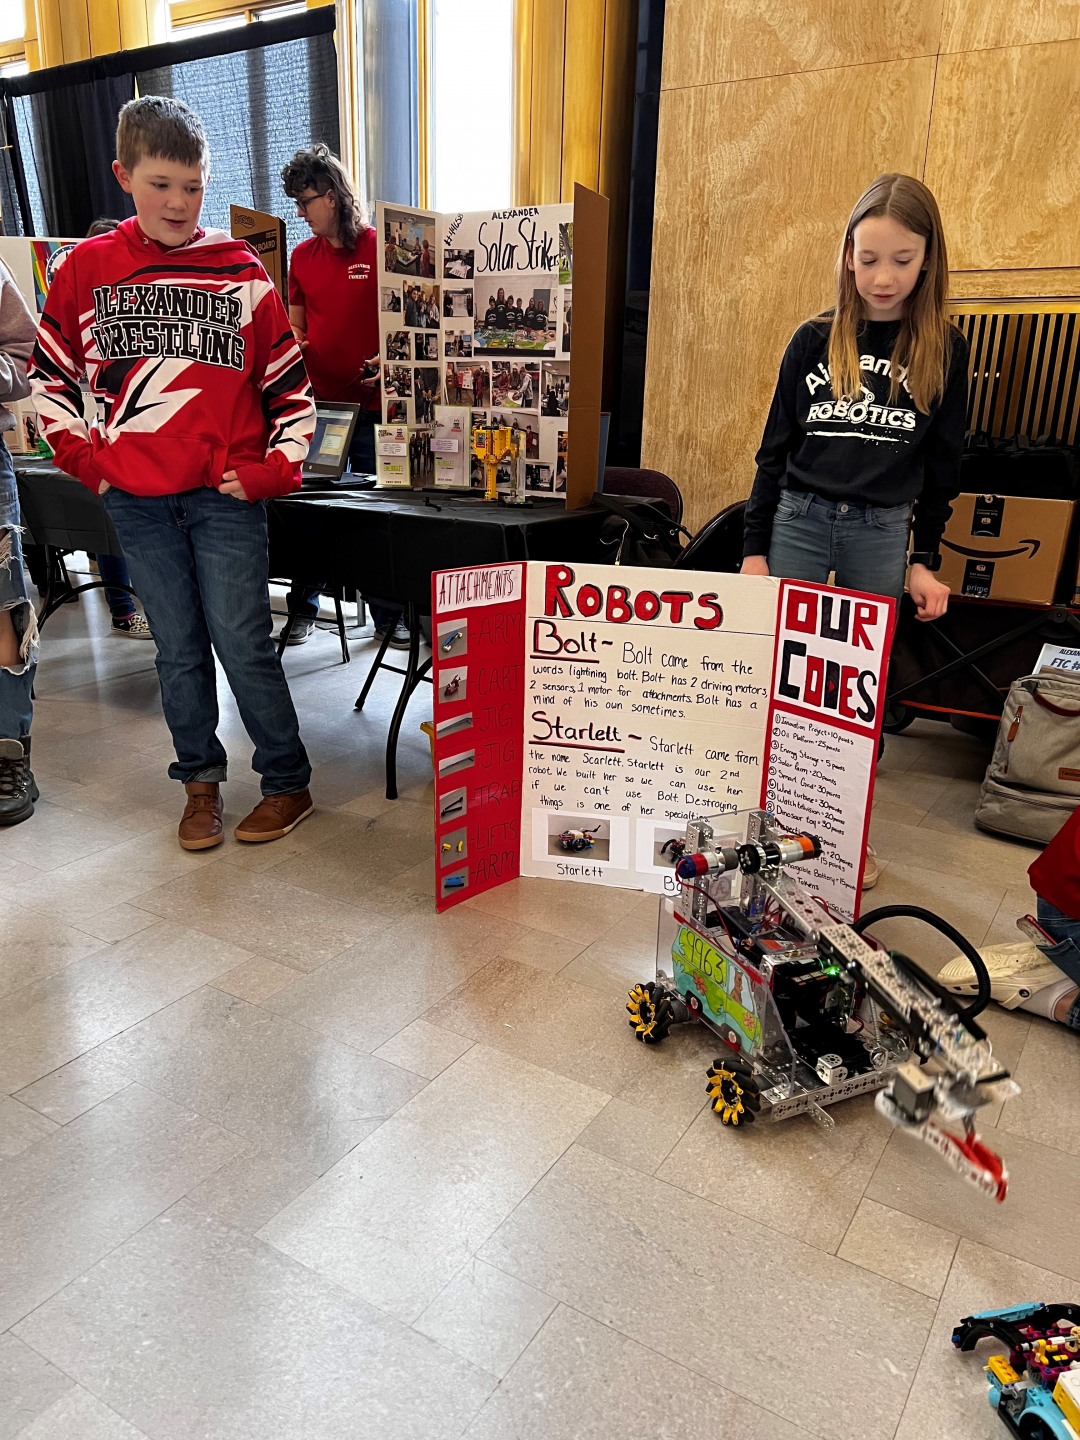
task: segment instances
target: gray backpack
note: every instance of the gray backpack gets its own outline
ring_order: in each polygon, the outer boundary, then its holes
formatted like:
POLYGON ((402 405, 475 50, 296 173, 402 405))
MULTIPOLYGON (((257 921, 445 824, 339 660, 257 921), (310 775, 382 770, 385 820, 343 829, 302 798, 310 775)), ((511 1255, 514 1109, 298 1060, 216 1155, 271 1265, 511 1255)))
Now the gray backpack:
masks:
POLYGON ((1039 673, 1014 680, 1007 697, 991 761, 987 769, 974 819, 982 829, 1044 843, 1049 843, 1080 802, 1080 674, 1044 667, 1039 673))

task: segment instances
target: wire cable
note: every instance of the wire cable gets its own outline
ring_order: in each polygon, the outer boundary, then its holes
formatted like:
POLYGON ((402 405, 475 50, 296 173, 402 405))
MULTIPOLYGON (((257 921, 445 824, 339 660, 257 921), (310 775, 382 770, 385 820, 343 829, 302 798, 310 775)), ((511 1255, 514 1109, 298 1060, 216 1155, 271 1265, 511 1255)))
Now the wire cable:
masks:
MULTIPOLYGON (((978 984, 977 996, 968 1007, 957 1006, 963 1020, 974 1020, 986 1007, 991 997, 991 980, 984 961, 976 948, 953 926, 929 910, 918 906, 898 904, 882 906, 863 914, 851 927, 858 935, 874 924, 889 918, 913 918, 922 921, 946 936, 972 964, 978 984)), ((955 996, 943 991, 938 982, 917 967, 924 978, 930 981, 931 992, 939 994, 946 993, 949 999, 955 1002, 955 996)))

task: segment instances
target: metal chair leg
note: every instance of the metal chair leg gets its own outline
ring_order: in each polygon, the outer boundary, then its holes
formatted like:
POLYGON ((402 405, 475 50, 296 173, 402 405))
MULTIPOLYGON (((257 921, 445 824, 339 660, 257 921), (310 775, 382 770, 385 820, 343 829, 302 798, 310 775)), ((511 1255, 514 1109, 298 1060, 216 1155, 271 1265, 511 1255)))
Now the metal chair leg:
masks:
POLYGON ((290 609, 287 614, 285 622, 281 630, 277 647, 277 655, 280 661, 292 630, 296 616, 296 612, 290 609))
POLYGON ((349 649, 341 600, 335 592, 334 599, 337 625, 342 653, 342 664, 349 664, 351 657, 349 649))

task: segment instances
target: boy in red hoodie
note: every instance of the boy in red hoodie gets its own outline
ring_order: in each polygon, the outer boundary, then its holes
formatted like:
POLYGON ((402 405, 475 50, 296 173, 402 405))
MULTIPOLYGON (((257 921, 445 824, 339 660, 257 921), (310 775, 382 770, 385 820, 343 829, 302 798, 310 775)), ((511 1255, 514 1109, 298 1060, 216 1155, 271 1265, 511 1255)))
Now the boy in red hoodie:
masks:
POLYGON ((197 116, 180 101, 146 95, 120 111, 114 172, 137 211, 114 232, 81 242, 58 272, 48 295, 30 371, 37 412, 59 466, 100 495, 119 536, 156 645, 163 707, 177 754, 168 774, 185 784, 188 799, 178 835, 184 849, 205 849, 222 841, 220 784, 226 779, 227 754, 217 735, 216 651, 255 749, 252 766, 261 775, 263 800, 234 831, 238 840, 265 841, 282 837, 311 812, 310 770, 289 691, 270 636, 265 499, 297 490, 315 419, 311 388, 282 301, 260 263, 241 241, 197 227, 210 162, 206 138, 197 116), (104 410, 104 423, 87 429, 78 382, 83 373, 104 410))

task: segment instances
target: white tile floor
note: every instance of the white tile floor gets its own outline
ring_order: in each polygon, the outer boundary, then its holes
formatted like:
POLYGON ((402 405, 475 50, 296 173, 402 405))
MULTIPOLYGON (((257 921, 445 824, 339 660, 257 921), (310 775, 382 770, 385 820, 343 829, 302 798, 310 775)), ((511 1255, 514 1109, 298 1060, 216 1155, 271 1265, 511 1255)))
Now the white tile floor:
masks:
MULTIPOLYGON (((0 1440, 846 1440, 989 1440, 1005 1432, 986 1404, 980 1358, 957 1356, 948 1335, 961 1315, 999 1303, 1080 1298, 1080 1046, 1075 1035, 1018 1012, 991 1011, 986 1026, 1025 1094, 988 1118, 1014 1179, 1004 1208, 965 1190, 927 1151, 891 1134, 865 1100, 846 1103, 828 1135, 804 1119, 732 1134, 703 1105, 709 1036, 687 1028, 653 1051, 635 1043, 621 1005, 628 983, 651 973, 656 902, 622 892, 520 880, 435 919, 431 894, 429 763, 418 698, 401 739, 402 800, 382 799, 382 745, 394 677, 379 681, 364 715, 351 708, 374 647, 354 641, 355 664, 340 666, 333 634, 287 652, 286 664, 313 759, 317 814, 281 844, 186 854, 174 842, 180 789, 164 775, 171 749, 158 705, 152 646, 112 639, 97 595, 48 622, 39 676, 33 755, 43 797, 34 819, 0 838, 0 1440)), ((942 725, 922 721, 889 743, 879 774, 873 835, 884 873, 872 900, 925 903, 978 942, 1014 937, 1013 920, 1033 905, 1025 874, 1032 850, 978 833, 970 819, 987 749, 942 725)), ((256 797, 250 746, 224 691, 222 732, 235 768, 226 803, 234 822, 256 797)), ((880 932, 936 963, 950 947, 907 921, 880 932)))

